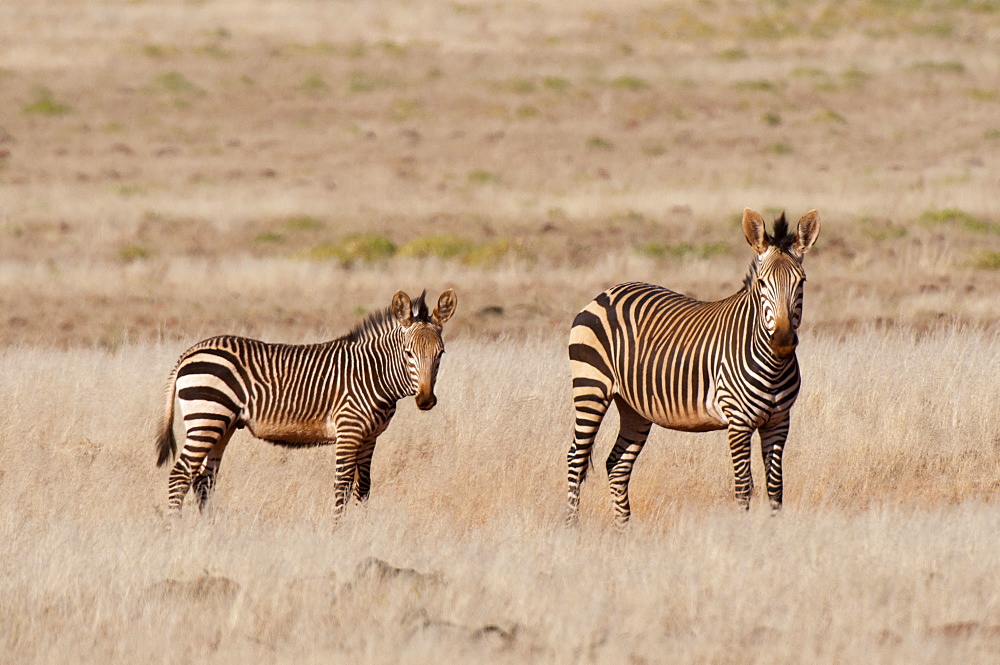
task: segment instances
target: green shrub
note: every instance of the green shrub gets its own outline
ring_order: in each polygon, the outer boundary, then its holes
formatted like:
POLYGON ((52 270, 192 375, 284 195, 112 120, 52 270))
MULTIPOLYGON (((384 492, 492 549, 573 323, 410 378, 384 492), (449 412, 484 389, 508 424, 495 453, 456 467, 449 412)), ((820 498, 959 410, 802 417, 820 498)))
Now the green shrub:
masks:
POLYGON ((591 149, 598 150, 612 150, 614 146, 613 143, 599 136, 591 136, 586 142, 586 146, 591 149))
POLYGON ((505 257, 512 252, 517 251, 517 247, 508 239, 500 239, 484 244, 475 246, 466 251, 462 258, 466 262, 473 265, 488 266, 496 265, 505 257))
POLYGON ((762 121, 769 126, 777 126, 781 124, 782 120, 780 114, 774 111, 768 111, 761 116, 762 121))
POLYGON ((717 59, 727 62, 733 62, 745 60, 749 58, 749 54, 745 49, 737 47, 722 50, 717 55, 717 59))
POLYGON ((493 185, 498 184, 502 181, 500 175, 496 173, 480 169, 476 169, 468 173, 467 179, 470 185, 493 185))
POLYGON ((121 260, 128 262, 133 262, 147 259, 153 256, 153 251, 147 247, 139 245, 128 245, 121 248, 118 253, 121 260))
POLYGON ((22 112, 28 115, 36 115, 51 116, 64 115, 74 111, 70 105, 60 102, 54 99, 51 90, 45 87, 39 87, 35 89, 35 101, 23 107, 22 112))
POLYGON ((963 63, 956 61, 923 61, 913 65, 914 69, 923 71, 947 73, 963 73, 967 70, 963 63))
POLYGON ((321 230, 325 227, 323 222, 308 215, 299 215, 288 218, 283 225, 289 230, 294 231, 301 231, 308 232, 321 230))
POLYGON ((702 259, 729 253, 729 246, 719 243, 707 243, 699 245, 688 243, 667 243, 651 242, 636 245, 634 249, 639 254, 657 259, 669 257, 680 258, 692 257, 702 259))
POLYGON ((387 237, 372 233, 363 233, 346 235, 338 244, 323 243, 310 248, 307 253, 307 257, 316 260, 328 260, 337 259, 347 267, 360 260, 371 263, 387 259, 395 255, 397 250, 396 245, 387 237))
POLYGON ((465 256, 473 247, 471 241, 453 234, 436 234, 415 239, 400 248, 399 255, 423 258, 433 257, 443 259, 448 259, 465 256))
POLYGON ((1000 270, 1000 252, 994 251, 982 251, 972 261, 972 266, 979 269, 990 270, 1000 270))
POLYGON ((171 71, 154 77, 151 86, 153 88, 175 93, 199 94, 204 93, 202 89, 191 81, 181 73, 175 71, 171 71))
POLYGON ((299 89, 308 92, 324 92, 329 90, 329 87, 322 77, 318 74, 314 73, 305 78, 303 82, 300 84, 299 89))
POLYGON ((993 222, 976 216, 957 208, 949 208, 937 210, 928 210, 921 214, 917 222, 924 225, 957 225, 970 232, 994 234, 1000 234, 1000 223, 993 222))
POLYGON ((393 82, 389 79, 384 77, 378 76, 359 70, 355 70, 350 73, 348 83, 348 91, 361 93, 374 91, 378 89, 391 87, 393 82))
POLYGON ((257 234, 254 238, 254 242, 260 244, 271 244, 284 242, 285 239, 283 235, 277 232, 265 231, 257 234))
POLYGON ((570 86, 570 82, 565 78, 553 76, 549 76, 542 79, 542 86, 550 91, 559 92, 564 92, 568 90, 570 86))
POLYGON ((638 91, 646 89, 650 87, 649 83, 643 79, 635 76, 624 75, 616 78, 611 81, 611 87, 632 91, 638 91))

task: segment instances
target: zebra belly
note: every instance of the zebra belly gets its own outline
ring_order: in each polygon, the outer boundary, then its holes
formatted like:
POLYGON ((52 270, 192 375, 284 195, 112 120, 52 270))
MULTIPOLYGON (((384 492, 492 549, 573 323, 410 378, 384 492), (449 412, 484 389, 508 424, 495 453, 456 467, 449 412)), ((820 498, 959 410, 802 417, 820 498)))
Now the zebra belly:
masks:
POLYGON ((326 420, 315 420, 317 421, 283 422, 251 421, 246 423, 247 428, 257 437, 269 441, 286 445, 316 445, 322 443, 332 443, 335 439, 334 431, 328 425, 326 420))
POLYGON ((699 411, 698 413, 684 414, 661 415, 661 417, 651 420, 656 424, 668 429, 687 432, 702 432, 713 431, 728 428, 727 420, 714 417, 708 413, 699 411))
POLYGON ((652 403, 642 404, 628 396, 623 395, 630 406, 642 416, 657 425, 669 429, 687 432, 706 432, 728 428, 728 421, 715 403, 714 396, 708 398, 705 403, 700 403, 693 405, 672 405, 656 400, 652 403))

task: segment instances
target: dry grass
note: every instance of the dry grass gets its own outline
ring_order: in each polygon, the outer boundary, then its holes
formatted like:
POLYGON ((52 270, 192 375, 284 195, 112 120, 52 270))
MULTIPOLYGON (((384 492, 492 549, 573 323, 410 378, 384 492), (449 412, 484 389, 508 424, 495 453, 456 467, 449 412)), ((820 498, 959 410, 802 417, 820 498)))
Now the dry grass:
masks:
POLYGON ((0 1, 0 398, 5 407, 0 460, 0 646, 8 662, 663 662, 722 663, 979 662, 1000 660, 1000 607, 995 593, 998 468, 996 293, 1000 290, 999 10, 992 1, 776 1, 371 3, 261 0, 250 10, 235 0, 0 1), (757 503, 748 517, 733 510, 725 436, 654 433, 633 477, 633 524, 623 537, 613 533, 603 470, 615 417, 603 429, 578 533, 561 529, 570 411, 565 339, 572 316, 593 296, 617 281, 648 280, 710 300, 734 292, 750 259, 737 223, 745 205, 773 214, 820 209, 824 228, 810 259, 801 359, 805 377, 787 458, 786 512, 772 520, 757 503), (211 333, 242 332, 281 342, 329 339, 403 289, 459 292, 434 412, 404 405, 375 455, 373 497, 331 533, 330 450, 286 451, 240 437, 231 446, 211 510, 164 529, 165 473, 152 468, 151 439, 166 373, 183 347, 211 333), (372 556, 415 572, 362 566, 372 556))
POLYGON ((172 530, 164 520, 166 472, 154 470, 151 440, 164 377, 179 349, 166 345, 60 351, 14 346, 3 353, 7 434, 0 442, 0 522, 8 536, 0 547, 0 644, 8 662, 322 661, 341 658, 371 662, 611 662, 658 660, 668 653, 682 662, 929 662, 977 660, 1000 649, 1000 609, 994 588, 998 570, 994 540, 1000 433, 994 408, 997 333, 948 327, 918 336, 902 330, 806 338, 801 351, 807 389, 796 409, 786 466, 786 511, 772 519, 758 497, 748 517, 733 506, 725 435, 654 432, 633 477, 634 521, 626 535, 614 533, 602 462, 616 433, 611 415, 597 443, 595 472, 584 488, 581 531, 562 528, 566 452, 570 438, 568 368, 562 339, 452 342, 442 369, 437 409, 422 414, 407 400, 375 453, 373 496, 365 506, 352 505, 340 529, 330 531, 332 450, 287 451, 239 434, 230 447, 212 507, 202 516, 191 505, 172 530), (369 556, 415 572, 363 569, 369 556))

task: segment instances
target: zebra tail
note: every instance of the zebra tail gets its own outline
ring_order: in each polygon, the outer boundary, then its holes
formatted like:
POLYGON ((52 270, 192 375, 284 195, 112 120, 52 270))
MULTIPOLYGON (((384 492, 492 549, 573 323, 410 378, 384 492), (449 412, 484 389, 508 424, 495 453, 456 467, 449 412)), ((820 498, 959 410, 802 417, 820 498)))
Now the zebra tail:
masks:
POLYGON ((173 430, 176 372, 176 366, 169 379, 166 388, 166 395, 167 399, 166 408, 159 430, 156 443, 156 447, 158 452, 157 467, 161 467, 176 456, 177 446, 173 430))

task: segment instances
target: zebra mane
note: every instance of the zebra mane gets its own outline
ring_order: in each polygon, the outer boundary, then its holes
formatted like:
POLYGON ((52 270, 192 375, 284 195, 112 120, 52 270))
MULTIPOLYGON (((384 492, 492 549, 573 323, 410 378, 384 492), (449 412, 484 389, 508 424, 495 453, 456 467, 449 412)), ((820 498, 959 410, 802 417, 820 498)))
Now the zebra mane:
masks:
POLYGON ((768 236, 769 244, 775 245, 780 249, 787 252, 792 246, 796 238, 796 234, 789 232, 784 210, 781 214, 776 220, 774 224, 774 236, 768 236))
MULTIPOLYGON (((399 325, 390 306, 384 309, 373 313, 357 324, 345 335, 339 339, 348 342, 357 342, 371 339, 388 333, 399 325)), ((427 323, 431 322, 430 314, 425 300, 426 289, 420 296, 412 301, 411 310, 414 320, 427 323)))
MULTIPOLYGON (((774 235, 766 234, 767 244, 778 248, 781 252, 788 252, 793 245, 797 237, 796 233, 789 232, 788 225, 784 210, 774 222, 774 235)), ((755 258, 752 262, 749 270, 744 280, 743 290, 749 290, 753 282, 756 278, 758 269, 758 262, 755 258)))

